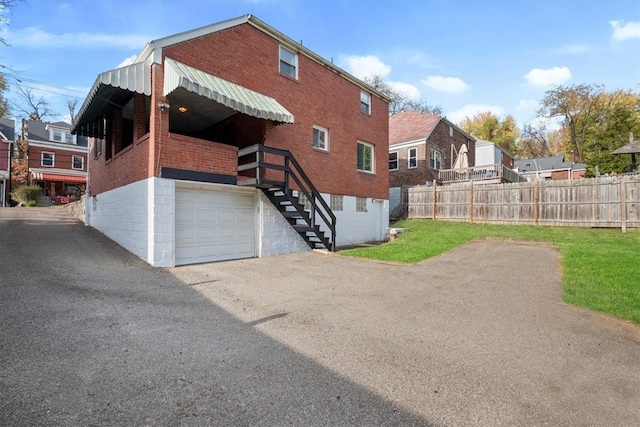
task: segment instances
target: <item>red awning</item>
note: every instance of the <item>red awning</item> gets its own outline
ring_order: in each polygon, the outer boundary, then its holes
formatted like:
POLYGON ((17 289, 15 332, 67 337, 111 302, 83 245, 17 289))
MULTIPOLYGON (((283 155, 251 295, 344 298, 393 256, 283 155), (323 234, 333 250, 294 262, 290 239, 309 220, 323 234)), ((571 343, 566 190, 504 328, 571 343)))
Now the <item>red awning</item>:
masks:
POLYGON ((38 180, 51 181, 58 181, 78 183, 86 183, 86 177, 79 176, 65 175, 54 174, 40 173, 33 173, 32 175, 34 179, 38 180))

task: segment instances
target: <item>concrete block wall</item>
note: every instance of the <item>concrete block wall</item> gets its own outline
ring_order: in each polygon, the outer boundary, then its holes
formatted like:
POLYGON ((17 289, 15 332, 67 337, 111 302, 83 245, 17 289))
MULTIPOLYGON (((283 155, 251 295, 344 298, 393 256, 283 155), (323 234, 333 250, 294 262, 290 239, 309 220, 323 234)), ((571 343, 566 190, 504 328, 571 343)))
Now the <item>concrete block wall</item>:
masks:
POLYGON ((174 255, 175 239, 174 233, 175 215, 175 187, 176 181, 171 179, 151 178, 147 180, 149 188, 149 201, 148 205, 150 209, 148 227, 150 239, 149 238, 147 260, 153 267, 170 267, 174 266, 175 259, 174 255))
POLYGON ((148 256, 149 227, 148 216, 149 186, 147 180, 143 180, 87 198, 86 202, 87 218, 87 224, 95 228, 134 254, 146 261, 148 256))
POLYGON ((264 194, 260 191, 260 215, 261 237, 261 247, 260 256, 263 257, 299 252, 309 251, 311 249, 298 233, 294 230, 288 222, 264 194))

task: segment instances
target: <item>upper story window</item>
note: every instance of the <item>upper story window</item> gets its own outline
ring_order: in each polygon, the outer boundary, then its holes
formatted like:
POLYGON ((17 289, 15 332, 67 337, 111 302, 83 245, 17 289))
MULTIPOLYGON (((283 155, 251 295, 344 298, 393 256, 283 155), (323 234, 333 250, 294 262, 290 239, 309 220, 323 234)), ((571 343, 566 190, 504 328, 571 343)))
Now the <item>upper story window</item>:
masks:
POLYGON ((439 151, 435 150, 431 150, 429 159, 430 161, 430 167, 433 169, 441 169, 442 163, 442 155, 439 151))
POLYGON ((357 146, 357 170, 367 172, 374 173, 374 146, 370 144, 363 142, 358 141, 357 146))
POLYGON ((370 115, 371 113, 371 95, 365 91, 361 91, 360 98, 360 108, 361 112, 370 115))
POLYGON ((417 166, 417 148, 410 148, 408 151, 408 167, 409 169, 416 168, 417 166))
POLYGON ((49 137, 51 141, 58 142, 62 142, 70 144, 76 144, 76 136, 71 134, 70 131, 66 130, 54 129, 50 129, 50 133, 49 137))
POLYGON ((46 167, 54 167, 55 163, 55 155, 54 153, 46 152, 42 152, 41 155, 41 166, 46 167))
POLYGON ((298 80, 298 57, 297 53, 291 51, 281 46, 280 47, 280 62, 279 69, 281 74, 284 74, 294 79, 298 80))
POLYGON ((72 158, 72 168, 76 170, 83 170, 84 168, 84 157, 82 156, 73 155, 72 158))
POLYGON ((398 170, 398 152, 390 152, 389 155, 389 171, 398 170))
POLYGON ((314 125, 313 128, 313 147, 319 149, 323 150, 328 151, 328 140, 329 142, 328 134, 328 130, 322 127, 314 125))
POLYGON ((453 128, 450 124, 449 129, 449 133, 450 137, 453 137, 453 128))

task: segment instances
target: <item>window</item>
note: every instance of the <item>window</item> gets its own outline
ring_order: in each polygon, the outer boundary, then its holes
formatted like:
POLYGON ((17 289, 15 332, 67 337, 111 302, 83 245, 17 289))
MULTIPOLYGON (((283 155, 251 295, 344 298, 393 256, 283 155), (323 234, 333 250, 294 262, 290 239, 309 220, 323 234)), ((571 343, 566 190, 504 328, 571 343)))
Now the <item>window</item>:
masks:
POLYGON ((52 135, 53 135, 52 137, 53 141, 60 142, 62 142, 62 132, 58 130, 53 130, 52 135))
POLYGON ((358 197, 356 197, 356 212, 367 212, 366 204, 367 200, 366 198, 358 197))
POLYGON ((453 134, 453 128, 450 124, 449 129, 449 134, 452 138, 453 134))
POLYGON ((418 167, 417 166, 417 148, 410 148, 408 151, 408 167, 409 169, 418 167))
POLYGON ((360 106, 361 112, 370 115, 371 113, 371 95, 365 91, 361 91, 360 100, 360 106))
POLYGON ((328 130, 319 126, 313 125, 313 147, 323 150, 328 151, 328 130))
POLYGON ((65 142, 71 144, 75 143, 74 142, 74 135, 73 135, 70 133, 65 133, 65 142))
POLYGON ((78 170, 83 170, 84 168, 84 158, 81 156, 73 155, 72 158, 72 168, 78 170))
POLYGON ((75 144, 75 135, 73 135, 68 131, 61 130, 57 129, 49 129, 49 137, 50 141, 58 142, 62 142, 70 144, 75 144))
POLYGON ((103 139, 99 138, 95 138, 93 143, 94 145, 94 159, 98 159, 101 155, 102 153, 102 149, 103 139))
POLYGON ((442 156, 440 152, 436 150, 431 150, 430 153, 430 167, 433 169, 441 169, 442 161, 442 156))
POLYGON ((398 170, 398 152, 392 152, 390 153, 389 154, 389 170, 398 170))
POLYGON ((345 198, 341 195, 330 195, 330 209, 333 211, 343 211, 343 198, 345 198))
POLYGON ((41 154, 41 166, 48 167, 53 167, 55 163, 54 164, 55 158, 55 153, 43 152, 41 154))
POLYGON ((304 205, 304 210, 309 211, 311 211, 311 202, 304 193, 300 192, 298 194, 298 200, 301 205, 304 205))
POLYGON ((298 76, 298 55, 295 53, 281 46, 280 47, 280 73, 288 76, 297 80, 298 76))
POLYGON ((374 149, 373 145, 367 143, 361 142, 357 142, 357 170, 362 171, 374 173, 374 149))

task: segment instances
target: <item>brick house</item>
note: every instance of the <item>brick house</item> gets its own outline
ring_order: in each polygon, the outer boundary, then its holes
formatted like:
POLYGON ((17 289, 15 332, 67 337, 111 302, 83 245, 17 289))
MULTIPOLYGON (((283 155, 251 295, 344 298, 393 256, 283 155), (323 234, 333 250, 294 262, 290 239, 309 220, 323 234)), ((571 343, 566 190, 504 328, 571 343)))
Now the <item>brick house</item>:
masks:
POLYGON ((405 185, 424 185, 438 179, 439 170, 450 169, 455 161, 455 156, 463 144, 467 145, 469 166, 475 166, 475 138, 463 131, 444 117, 412 111, 404 111, 390 117, 389 122, 389 186, 393 188, 405 185))
POLYGON ((517 160, 515 162, 515 170, 528 181, 541 180, 563 180, 584 178, 586 171, 586 164, 572 162, 571 160, 566 158, 564 154, 554 156, 517 160))
POLYGON ((73 132, 91 137, 89 194, 85 221, 149 263, 159 267, 251 257, 259 257, 384 239, 388 225, 388 172, 385 161, 388 154, 388 98, 250 14, 153 41, 146 45, 132 65, 100 74, 74 121, 73 132))
POLYGON ((68 123, 62 122, 47 123, 31 120, 26 120, 25 134, 28 144, 29 183, 42 187, 42 194, 55 204, 64 204, 74 200, 83 192, 87 181, 87 162, 88 142, 87 138, 71 134, 71 127, 68 123))
POLYGON ((5 207, 10 205, 10 160, 11 150, 15 137, 15 122, 11 119, 4 119, 0 118, 0 207, 5 207))

